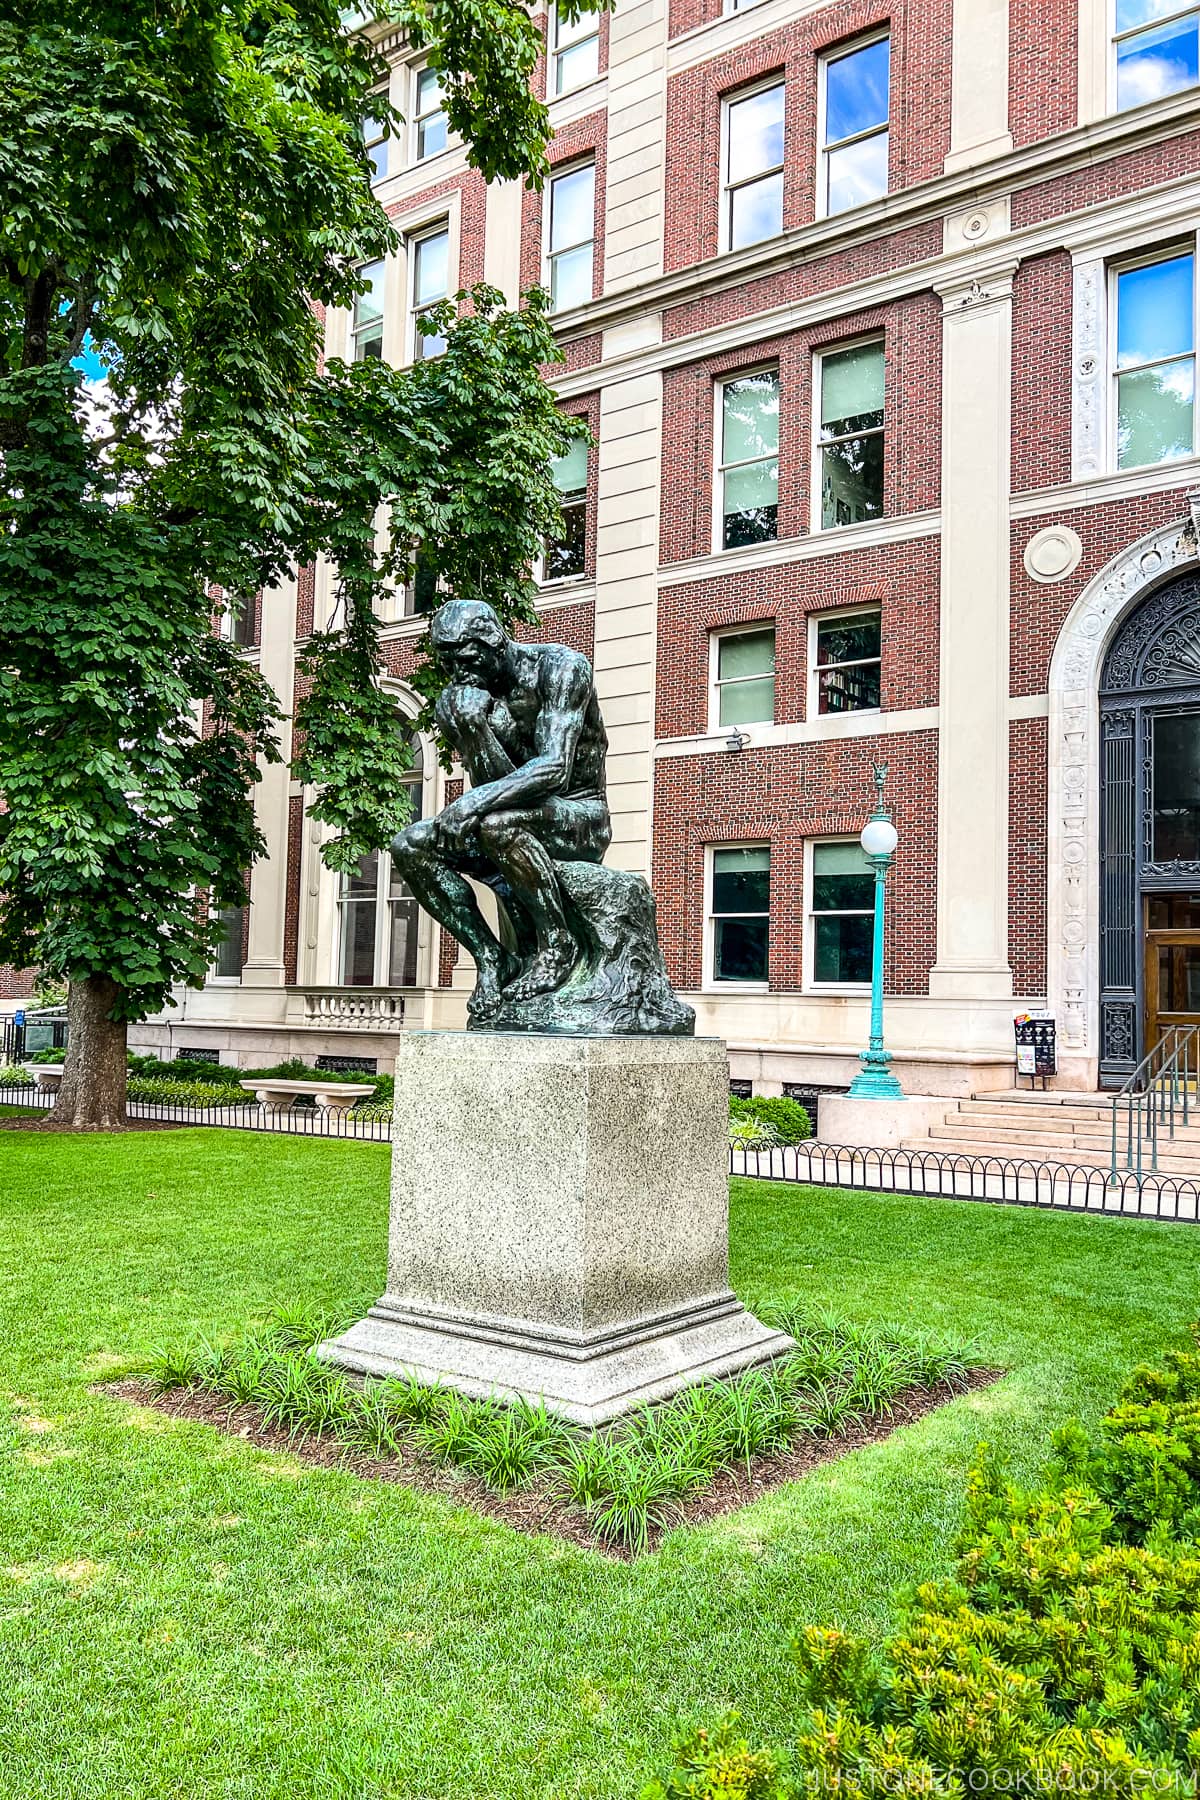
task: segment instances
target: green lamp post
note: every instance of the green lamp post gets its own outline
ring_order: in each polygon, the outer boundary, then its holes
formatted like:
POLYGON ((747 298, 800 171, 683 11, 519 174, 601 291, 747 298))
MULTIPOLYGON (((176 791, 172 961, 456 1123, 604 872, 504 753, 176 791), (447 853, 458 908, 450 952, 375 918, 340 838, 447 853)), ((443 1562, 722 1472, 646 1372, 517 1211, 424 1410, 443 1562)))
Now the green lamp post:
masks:
POLYGON ((869 1048, 860 1055, 861 1067, 849 1090, 849 1097, 864 1099, 895 1099, 904 1097, 900 1082, 890 1068, 891 1056, 884 1048, 883 1025, 884 939, 886 879, 898 842, 898 836, 883 795, 889 766, 885 763, 874 765, 874 780, 877 793, 877 806, 861 833, 860 842, 865 855, 875 872, 871 1003, 869 1048))

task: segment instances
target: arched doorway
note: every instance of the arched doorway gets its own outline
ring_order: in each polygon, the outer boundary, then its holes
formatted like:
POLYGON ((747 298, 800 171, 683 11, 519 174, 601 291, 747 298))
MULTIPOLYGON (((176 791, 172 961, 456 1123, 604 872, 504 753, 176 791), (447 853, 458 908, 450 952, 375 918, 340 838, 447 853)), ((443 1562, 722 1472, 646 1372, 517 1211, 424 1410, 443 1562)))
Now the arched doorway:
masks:
POLYGON ((1169 1025, 1200 1022, 1200 574, 1188 572, 1155 589, 1123 619, 1108 648, 1100 675, 1100 1078, 1104 1086, 1120 1084, 1169 1025))

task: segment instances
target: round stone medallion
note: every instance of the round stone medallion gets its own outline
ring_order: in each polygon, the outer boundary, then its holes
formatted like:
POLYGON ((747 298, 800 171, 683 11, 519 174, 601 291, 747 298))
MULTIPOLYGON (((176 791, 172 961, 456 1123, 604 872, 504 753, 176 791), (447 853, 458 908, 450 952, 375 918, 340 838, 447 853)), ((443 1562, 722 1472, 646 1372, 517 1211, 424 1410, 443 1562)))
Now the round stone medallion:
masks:
POLYGON ((1041 583, 1057 582, 1069 576, 1079 564, 1083 551, 1082 541, 1076 532, 1068 526, 1055 525, 1040 530, 1026 545, 1023 558, 1025 569, 1032 579, 1041 583))

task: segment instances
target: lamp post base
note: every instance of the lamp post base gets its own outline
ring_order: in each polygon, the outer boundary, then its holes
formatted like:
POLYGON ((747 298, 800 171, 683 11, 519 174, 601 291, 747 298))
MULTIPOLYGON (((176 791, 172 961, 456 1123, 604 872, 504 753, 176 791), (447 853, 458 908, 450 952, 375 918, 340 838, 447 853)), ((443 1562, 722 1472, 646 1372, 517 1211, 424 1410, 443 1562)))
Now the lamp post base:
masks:
POLYGON ((848 1097, 855 1099, 870 1099, 891 1100, 905 1098, 900 1081, 890 1069, 891 1057, 888 1052, 871 1050, 863 1053, 860 1059, 862 1066, 848 1090, 848 1097))

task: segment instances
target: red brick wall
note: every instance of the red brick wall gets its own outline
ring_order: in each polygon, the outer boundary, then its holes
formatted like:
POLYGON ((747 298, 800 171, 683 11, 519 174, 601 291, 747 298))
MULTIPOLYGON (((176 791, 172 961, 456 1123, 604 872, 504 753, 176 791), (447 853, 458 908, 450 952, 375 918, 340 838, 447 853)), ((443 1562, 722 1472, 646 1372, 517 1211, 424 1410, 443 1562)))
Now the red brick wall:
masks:
POLYGON ((937 734, 933 731, 693 757, 663 758, 656 764, 654 882, 658 902, 660 935, 673 982, 687 991, 701 986, 705 903, 704 883, 705 845, 766 840, 771 846, 770 987, 780 992, 800 989, 803 969, 804 842, 807 837, 857 834, 872 804, 871 765, 876 758, 889 762, 889 794, 903 846, 890 877, 888 930, 885 951, 885 987, 891 993, 925 994, 936 951, 936 810, 929 802, 937 790, 937 734))
MULTIPOLYGON (((606 112, 595 112, 565 126, 557 133, 549 149, 552 170, 592 154, 595 162, 595 245, 593 271, 593 296, 598 298, 603 291, 606 189, 606 150, 607 116, 606 112)), ((523 289, 540 284, 543 279, 543 212, 549 198, 549 178, 541 193, 527 189, 523 198, 521 262, 521 280, 523 289)))
POLYGON ((883 608, 882 700, 884 711, 934 705, 938 696, 938 642, 939 550, 937 540, 930 538, 826 558, 769 567, 755 573, 661 589, 659 607, 657 734, 661 738, 700 734, 708 730, 709 632, 720 627, 762 620, 776 622, 776 723, 791 723, 806 717, 807 623, 810 613, 880 602, 883 608))
POLYGON ((790 25, 678 74, 668 83, 666 267, 670 271, 717 255, 719 247, 721 100, 739 87, 779 71, 787 76, 784 230, 804 225, 815 217, 818 54, 860 33, 891 23, 891 127, 889 187, 895 192, 940 174, 949 143, 951 42, 951 0, 912 6, 901 0, 837 0, 790 25))
POLYGON ((458 288, 469 288, 484 279, 484 254, 487 186, 482 175, 474 170, 468 170, 396 203, 387 209, 391 217, 428 213, 428 224, 436 224, 438 216, 437 202, 457 192, 461 194, 460 264, 457 272, 451 267, 449 274, 451 295, 458 288))
POLYGON ((32 997, 35 977, 35 972, 31 970, 18 970, 9 965, 0 965, 0 999, 26 999, 32 997))
POLYGON ((298 639, 306 638, 312 633, 314 622, 316 582, 316 565, 309 564, 299 570, 297 581, 297 602, 296 635, 298 639))
MULTIPOLYGON (((1012 229, 1087 208, 1105 200, 1130 194, 1200 169, 1200 130, 1164 140, 1156 145, 1088 165, 1073 174, 1025 188, 1012 196, 1012 229)), ((1148 228, 1147 243, 1171 236, 1168 227, 1148 228)))
POLYGON ((1039 694, 1046 690, 1051 658, 1062 625, 1081 591, 1110 560, 1142 536, 1186 515, 1185 482, 1179 488, 1110 504, 1014 520, 1012 532, 1011 572, 1012 588, 1011 661, 1011 692, 1015 695, 1039 694), (1070 577, 1058 583, 1042 584, 1030 580, 1021 561, 1026 544, 1040 529, 1050 524, 1071 526, 1079 535, 1085 548, 1080 564, 1070 577))
POLYGON ((1014 278, 1013 329, 1012 489, 1017 492, 1067 483, 1071 477, 1072 355, 1072 273, 1070 257, 1064 251, 1021 263, 1014 278))
POLYGON ((940 486, 940 304, 932 294, 921 294, 882 309, 841 317, 814 328, 750 346, 666 373, 664 384, 664 480, 660 557, 667 563, 709 553, 713 546, 714 384, 718 378, 767 361, 779 360, 781 380, 779 536, 790 539, 810 529, 813 351, 873 330, 885 332, 885 428, 887 433, 884 514, 897 516, 937 505, 940 486))
POLYGON ((1078 0, 1010 0, 1009 29, 1010 128, 1017 147, 1070 128, 1077 122, 1078 52, 1078 0))
POLYGON ((1021 997, 1037 997, 1046 993, 1047 818, 1048 796, 1048 723, 1046 719, 1014 720, 1010 726, 1009 946, 1015 993, 1021 997))

